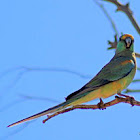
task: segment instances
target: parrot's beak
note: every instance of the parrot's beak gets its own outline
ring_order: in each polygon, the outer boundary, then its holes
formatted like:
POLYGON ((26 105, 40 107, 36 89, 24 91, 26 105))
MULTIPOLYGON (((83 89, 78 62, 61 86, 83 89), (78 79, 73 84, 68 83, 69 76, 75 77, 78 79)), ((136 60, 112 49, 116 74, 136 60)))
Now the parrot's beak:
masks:
POLYGON ((129 37, 125 39, 127 49, 128 48, 129 48, 132 42, 131 38, 129 37))

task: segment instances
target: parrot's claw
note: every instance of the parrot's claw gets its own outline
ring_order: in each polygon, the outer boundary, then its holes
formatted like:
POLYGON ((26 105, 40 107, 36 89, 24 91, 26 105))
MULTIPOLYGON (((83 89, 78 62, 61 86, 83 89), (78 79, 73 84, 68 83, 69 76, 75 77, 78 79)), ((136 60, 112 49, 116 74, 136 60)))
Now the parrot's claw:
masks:
POLYGON ((134 101, 135 100, 134 97, 126 95, 119 93, 117 93, 117 95, 125 97, 128 101, 129 100, 131 105, 134 106, 133 100, 134 101))
POLYGON ((97 105, 100 110, 102 110, 106 109, 104 105, 104 103, 100 97, 100 101, 97 105))

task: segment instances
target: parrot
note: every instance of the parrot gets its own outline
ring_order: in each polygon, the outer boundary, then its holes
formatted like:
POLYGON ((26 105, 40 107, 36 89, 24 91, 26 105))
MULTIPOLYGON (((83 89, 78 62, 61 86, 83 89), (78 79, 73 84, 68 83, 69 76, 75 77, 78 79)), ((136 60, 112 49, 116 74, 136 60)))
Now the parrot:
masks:
POLYGON ((136 59, 134 49, 134 38, 132 35, 128 34, 125 34, 121 35, 117 44, 117 47, 115 51, 115 54, 109 63, 108 63, 99 71, 95 77, 94 77, 86 84, 83 87, 67 96, 65 101, 55 106, 36 114, 16 122, 9 125, 7 126, 9 127, 14 126, 21 123, 35 119, 44 115, 52 114, 72 106, 79 105, 92 100, 99 98, 99 99, 103 98, 107 98, 111 96, 119 93, 129 85, 132 81, 135 75, 136 71, 136 59))

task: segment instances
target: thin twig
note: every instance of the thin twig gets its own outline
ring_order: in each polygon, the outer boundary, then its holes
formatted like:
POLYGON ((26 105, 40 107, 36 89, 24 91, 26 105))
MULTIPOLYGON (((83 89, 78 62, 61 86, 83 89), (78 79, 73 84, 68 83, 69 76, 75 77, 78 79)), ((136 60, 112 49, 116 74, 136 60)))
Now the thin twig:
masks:
MULTIPOLYGON (((42 123, 44 123, 50 119, 60 114, 61 114, 77 109, 90 109, 95 110, 96 109, 100 109, 98 104, 96 105, 79 105, 73 106, 69 108, 59 111, 51 115, 48 115, 46 119, 42 121, 44 122, 42 123)), ((132 98, 131 99, 126 97, 126 98, 115 96, 117 97, 113 100, 104 104, 103 105, 104 109, 105 108, 121 103, 127 103, 131 105, 132 105, 132 104, 136 106, 140 106, 140 102, 135 100, 136 99, 132 98)))
POLYGON ((136 57, 140 58, 140 54, 139 53, 135 53, 136 57))
POLYGON ((136 82, 140 82, 140 79, 136 79, 132 81, 133 83, 136 82))
POLYGON ((21 94, 20 93, 21 98, 23 98, 25 100, 39 100, 47 102, 46 101, 57 103, 59 103, 59 101, 51 98, 43 97, 38 97, 32 96, 21 94))
POLYGON ((117 35, 114 36, 114 41, 113 42, 108 40, 108 44, 111 46, 108 48, 107 47, 108 50, 112 49, 116 49, 117 47, 118 40, 117 39, 117 35))
POLYGON ((140 90, 138 88, 137 90, 131 89, 127 89, 123 92, 126 93, 133 93, 131 92, 136 93, 138 92, 139 94, 140 90))
POLYGON ((133 16, 133 14, 129 7, 129 3, 128 3, 125 5, 122 4, 116 0, 103 0, 109 2, 110 2, 116 5, 117 6, 117 10, 115 11, 121 11, 125 13, 128 17, 131 22, 138 33, 140 34, 140 28, 137 22, 133 16))
POLYGON ((114 33, 118 36, 116 37, 119 37, 119 33, 115 24, 115 23, 111 17, 108 13, 104 6, 102 5, 104 4, 99 3, 98 0, 93 0, 101 9, 107 18, 110 22, 114 31, 116 32, 114 33))
MULTIPOLYGON (((38 67, 31 67, 21 66, 19 67, 13 68, 8 70, 4 72, 0 75, 0 79, 4 76, 10 73, 10 72, 19 70, 21 72, 17 75, 19 76, 17 77, 22 77, 25 73, 35 71, 39 72, 37 71, 48 72, 63 72, 75 75, 80 77, 81 78, 87 79, 92 77, 89 75, 83 74, 79 72, 72 70, 64 68, 54 67, 46 67, 42 68, 38 67)), ((18 78, 15 80, 20 79, 18 78)))

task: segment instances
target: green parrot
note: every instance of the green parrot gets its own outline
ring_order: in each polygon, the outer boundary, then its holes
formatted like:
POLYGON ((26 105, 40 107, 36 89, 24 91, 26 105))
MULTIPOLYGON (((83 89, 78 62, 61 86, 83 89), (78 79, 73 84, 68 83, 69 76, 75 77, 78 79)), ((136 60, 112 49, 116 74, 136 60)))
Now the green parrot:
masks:
POLYGON ((118 93, 119 93, 129 85, 132 81, 134 77, 136 70, 136 60, 134 50, 134 39, 132 35, 128 34, 125 34, 121 36, 117 45, 116 51, 114 56, 110 61, 110 62, 103 67, 96 76, 92 79, 85 85, 82 88, 67 96, 66 101, 62 103, 50 108, 46 110, 26 118, 9 125, 8 127, 10 127, 21 123, 27 121, 40 117, 44 115, 51 114, 64 109, 71 106, 77 105, 93 100, 97 98, 106 98, 118 93))

